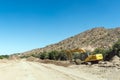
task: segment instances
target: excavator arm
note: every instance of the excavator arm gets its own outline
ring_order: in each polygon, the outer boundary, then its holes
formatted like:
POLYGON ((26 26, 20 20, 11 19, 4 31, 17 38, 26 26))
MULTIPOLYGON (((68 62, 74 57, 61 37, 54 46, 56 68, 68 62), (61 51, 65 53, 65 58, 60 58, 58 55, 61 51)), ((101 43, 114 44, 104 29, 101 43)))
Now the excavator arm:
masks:
POLYGON ((83 49, 81 48, 75 48, 77 49, 67 50, 66 51, 66 55, 67 53, 68 60, 72 61, 72 57, 73 59, 72 55, 74 52, 85 53, 87 52, 83 49))

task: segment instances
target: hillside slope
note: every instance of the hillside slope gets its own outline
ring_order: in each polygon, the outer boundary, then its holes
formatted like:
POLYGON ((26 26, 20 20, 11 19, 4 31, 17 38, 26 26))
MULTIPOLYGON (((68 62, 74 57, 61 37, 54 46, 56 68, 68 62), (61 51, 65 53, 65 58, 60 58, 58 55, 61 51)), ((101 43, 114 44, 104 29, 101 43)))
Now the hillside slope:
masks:
POLYGON ((54 50, 63 50, 77 48, 83 48, 87 50, 92 51, 96 48, 107 48, 105 49, 112 47, 112 46, 120 37, 120 28, 108 29, 102 28, 104 27, 100 27, 98 28, 94 28, 90 30, 88 30, 79 34, 66 39, 60 42, 55 44, 49 45, 43 48, 34 49, 30 51, 25 52, 24 54, 33 54, 42 52, 46 51, 46 52, 54 50))

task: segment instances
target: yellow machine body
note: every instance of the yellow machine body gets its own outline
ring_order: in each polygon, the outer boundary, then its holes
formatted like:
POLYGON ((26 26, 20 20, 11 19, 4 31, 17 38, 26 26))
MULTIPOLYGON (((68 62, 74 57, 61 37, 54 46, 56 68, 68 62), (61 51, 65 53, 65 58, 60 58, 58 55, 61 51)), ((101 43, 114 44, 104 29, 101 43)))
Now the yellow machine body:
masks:
POLYGON ((95 54, 93 55, 89 55, 85 60, 85 62, 98 61, 104 60, 103 59, 103 55, 101 54, 95 54))

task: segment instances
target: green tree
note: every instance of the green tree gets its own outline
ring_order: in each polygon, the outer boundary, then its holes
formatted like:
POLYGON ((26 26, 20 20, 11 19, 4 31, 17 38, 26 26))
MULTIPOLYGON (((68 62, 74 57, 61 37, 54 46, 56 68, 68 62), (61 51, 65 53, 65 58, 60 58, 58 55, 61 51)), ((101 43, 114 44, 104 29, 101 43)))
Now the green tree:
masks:
POLYGON ((57 60, 58 55, 58 51, 52 51, 48 53, 48 58, 51 60, 57 60))
POLYGON ((105 60, 111 60, 113 56, 114 57, 116 55, 120 57, 120 38, 113 46, 111 50, 110 48, 105 58, 105 60))
POLYGON ((40 59, 48 59, 48 53, 46 52, 42 52, 44 53, 39 53, 38 56, 40 59))
POLYGON ((120 58, 120 38, 113 46, 113 51, 114 55, 118 55, 120 58))
POLYGON ((0 55, 0 59, 4 59, 4 58, 8 59, 9 57, 9 55, 0 55))
POLYGON ((59 51, 57 57, 56 55, 57 59, 58 60, 67 60, 67 56, 65 52, 66 51, 59 51))
POLYGON ((67 56, 65 52, 66 51, 52 51, 48 53, 48 59, 53 60, 67 60, 67 56))
POLYGON ((106 53, 107 55, 107 50, 106 50, 102 48, 96 48, 93 52, 92 54, 102 54, 105 59, 106 53))

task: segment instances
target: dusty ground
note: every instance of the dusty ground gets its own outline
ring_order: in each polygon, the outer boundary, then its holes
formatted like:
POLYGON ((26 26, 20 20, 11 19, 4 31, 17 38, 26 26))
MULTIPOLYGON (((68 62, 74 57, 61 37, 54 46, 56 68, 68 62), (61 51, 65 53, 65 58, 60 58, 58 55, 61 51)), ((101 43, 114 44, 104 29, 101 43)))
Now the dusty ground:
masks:
POLYGON ((25 60, 18 60, 14 61, 4 61, 0 62, 0 80, 120 80, 120 78, 116 76, 119 75, 120 75, 119 70, 117 70, 113 72, 112 73, 113 69, 99 68, 100 67, 90 66, 84 66, 86 65, 76 66, 76 65, 68 67, 57 66, 52 64, 46 64, 35 62, 29 62, 25 60), (109 78, 108 75, 111 75, 109 78), (110 74, 107 74, 108 73, 110 74), (112 79, 113 78, 115 79, 112 79))

